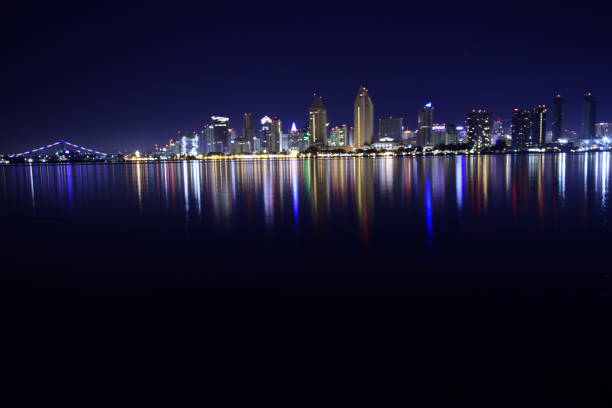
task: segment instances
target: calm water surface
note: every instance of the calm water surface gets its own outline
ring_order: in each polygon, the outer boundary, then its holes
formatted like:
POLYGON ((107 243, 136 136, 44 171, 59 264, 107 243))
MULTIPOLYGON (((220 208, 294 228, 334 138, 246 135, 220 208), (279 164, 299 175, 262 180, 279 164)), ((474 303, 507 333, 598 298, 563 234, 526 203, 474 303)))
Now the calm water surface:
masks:
POLYGON ((10 304, 16 326, 24 328, 57 327, 61 321, 94 333, 102 327, 145 332, 153 327, 175 332, 262 334, 274 331, 303 333, 312 330, 410 330, 416 327, 481 327, 492 328, 520 327, 532 330, 560 330, 568 319, 583 330, 606 330, 609 316, 610 186, 610 152, 598 154, 307 160, 240 162, 161 162, 126 164, 0 166, 0 221, 5 302, 10 304))

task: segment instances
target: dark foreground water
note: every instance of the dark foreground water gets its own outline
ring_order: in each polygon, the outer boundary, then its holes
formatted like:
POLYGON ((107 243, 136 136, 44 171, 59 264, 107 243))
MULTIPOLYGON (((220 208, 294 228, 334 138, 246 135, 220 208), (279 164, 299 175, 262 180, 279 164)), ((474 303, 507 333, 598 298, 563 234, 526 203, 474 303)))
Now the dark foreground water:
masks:
MULTIPOLYGON (((463 355, 466 346, 509 353, 517 343, 539 356, 547 356, 547 365, 601 364, 609 347, 612 239, 610 205, 611 155, 603 154, 496 156, 441 158, 298 160, 247 162, 208 162, 19 166, 0 167, 0 240, 2 247, 2 301, 5 330, 25 338, 65 339, 81 336, 114 339, 203 338, 209 336, 276 336, 299 335, 402 338, 407 349, 433 348, 463 355)), ((604 377, 588 378, 594 396, 604 389, 604 377)), ((575 370, 580 379, 594 370, 575 370)))

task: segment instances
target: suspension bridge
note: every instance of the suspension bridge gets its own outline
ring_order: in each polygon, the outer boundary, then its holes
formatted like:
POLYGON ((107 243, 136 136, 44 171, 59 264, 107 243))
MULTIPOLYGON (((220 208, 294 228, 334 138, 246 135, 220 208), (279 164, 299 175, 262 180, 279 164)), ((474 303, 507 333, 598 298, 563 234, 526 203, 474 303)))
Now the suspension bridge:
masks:
POLYGON ((107 154, 94 149, 92 149, 69 142, 70 141, 61 140, 50 144, 33 149, 20 153, 12 154, 7 157, 11 158, 15 158, 25 156, 36 153, 59 146, 68 146, 77 150, 102 156, 107 156, 107 154))

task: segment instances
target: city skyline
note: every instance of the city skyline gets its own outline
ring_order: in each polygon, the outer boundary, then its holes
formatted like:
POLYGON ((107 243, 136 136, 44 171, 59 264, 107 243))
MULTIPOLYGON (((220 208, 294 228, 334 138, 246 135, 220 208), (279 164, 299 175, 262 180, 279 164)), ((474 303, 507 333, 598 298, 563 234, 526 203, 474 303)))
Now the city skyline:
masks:
POLYGON ((605 15, 593 15, 588 8, 550 8, 541 3, 523 11, 513 7, 487 6, 486 14, 475 6, 452 5, 440 9, 419 5, 401 9, 385 7, 366 12, 331 7, 321 14, 305 11, 296 13, 279 7, 267 12, 280 24, 276 28, 259 24, 257 7, 246 7, 236 11, 224 6, 166 9, 152 5, 145 8, 127 7, 117 14, 112 5, 92 7, 44 7, 33 10, 16 6, 6 14, 8 36, 5 112, 8 119, 0 124, 0 152, 12 152, 66 138, 107 151, 132 150, 167 141, 178 130, 198 130, 213 114, 229 117, 239 132, 242 113, 250 112, 257 118, 267 115, 280 117, 286 127, 295 121, 300 129, 306 127, 306 109, 314 91, 323 96, 331 127, 352 123, 354 93, 359 84, 369 87, 376 109, 373 121, 390 116, 404 118, 404 127, 416 129, 416 110, 431 100, 442 123, 462 124, 471 108, 486 108, 494 119, 509 120, 513 108, 549 105, 557 92, 565 99, 564 127, 579 131, 582 112, 582 95, 591 91, 598 99, 598 121, 612 122, 612 90, 608 70, 612 57, 605 51, 611 28, 605 15), (346 15, 346 25, 331 25, 329 15, 346 15), (535 47, 520 46, 535 36, 540 39, 535 47), (58 37, 57 26, 71 28, 58 37), (389 55, 383 62, 375 61, 374 55, 389 55), (220 19, 200 19, 212 13, 220 19), (113 30, 107 30, 107 22, 112 20, 113 30), (549 47, 553 41, 564 48, 549 47), (430 18, 413 19, 414 14, 430 18), (364 63, 352 63, 362 57, 364 63))

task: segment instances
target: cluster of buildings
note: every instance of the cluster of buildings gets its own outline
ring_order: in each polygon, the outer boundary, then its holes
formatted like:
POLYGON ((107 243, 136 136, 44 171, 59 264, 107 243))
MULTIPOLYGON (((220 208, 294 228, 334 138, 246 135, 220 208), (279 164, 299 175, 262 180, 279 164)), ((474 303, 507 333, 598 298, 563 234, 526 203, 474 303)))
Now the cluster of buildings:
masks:
POLYGON ((211 116, 211 123, 198 132, 180 133, 165 146, 156 146, 155 153, 161 156, 193 156, 218 153, 231 154, 258 153, 276 153, 292 151, 305 151, 312 147, 320 150, 396 150, 403 147, 418 147, 426 149, 442 146, 482 151, 492 148, 520 150, 569 143, 589 143, 596 140, 602 140, 608 143, 612 124, 596 122, 596 100, 591 93, 584 94, 580 132, 569 131, 564 127, 565 101, 558 93, 553 99, 551 113, 544 104, 531 108, 517 108, 513 110, 509 125, 504 126, 503 120, 494 120, 487 109, 474 109, 467 113, 466 123, 459 125, 434 122, 435 108, 431 102, 423 105, 418 112, 417 128, 413 131, 405 128, 402 117, 387 117, 378 119, 378 133, 374 134, 374 107, 367 88, 362 86, 358 90, 353 106, 354 115, 353 125, 330 126, 322 96, 315 93, 309 106, 307 126, 299 130, 294 122, 288 131, 284 133, 281 118, 265 116, 256 120, 251 113, 245 113, 242 118, 242 130, 239 135, 230 125, 230 118, 221 116, 211 116), (550 130, 546 127, 550 117, 550 130))

